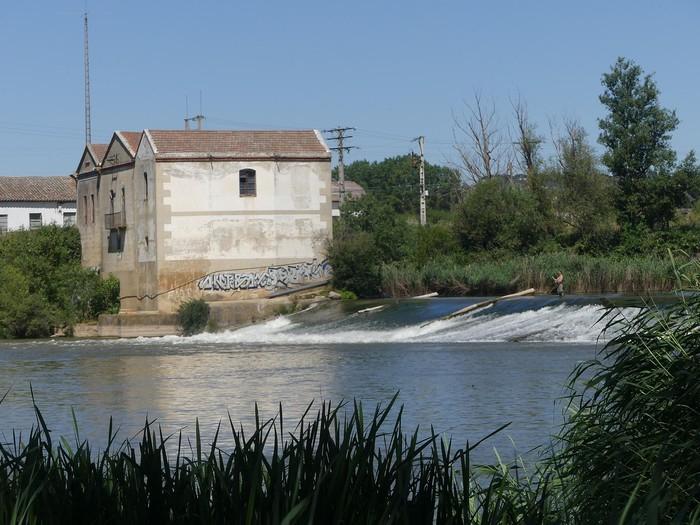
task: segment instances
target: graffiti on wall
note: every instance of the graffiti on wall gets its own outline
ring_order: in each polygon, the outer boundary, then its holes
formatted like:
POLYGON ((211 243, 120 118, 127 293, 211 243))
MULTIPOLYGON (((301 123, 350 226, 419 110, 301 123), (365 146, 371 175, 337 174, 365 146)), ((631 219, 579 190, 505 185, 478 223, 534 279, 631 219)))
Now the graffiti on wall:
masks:
POLYGON ((209 291, 234 291, 260 289, 273 290, 279 288, 286 288, 292 285, 329 278, 332 271, 330 264, 327 260, 320 261, 314 260, 309 262, 279 266, 272 266, 260 271, 248 272, 220 272, 207 275, 198 282, 198 289, 209 291))

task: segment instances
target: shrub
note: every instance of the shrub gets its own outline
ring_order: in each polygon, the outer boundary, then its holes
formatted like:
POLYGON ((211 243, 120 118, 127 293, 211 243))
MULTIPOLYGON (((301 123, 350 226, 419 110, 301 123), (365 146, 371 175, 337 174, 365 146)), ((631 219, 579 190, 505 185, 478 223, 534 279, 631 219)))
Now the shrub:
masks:
POLYGON ((457 208, 454 226, 456 234, 463 248, 470 251, 501 249, 512 250, 522 252, 534 246, 544 238, 545 230, 544 219, 539 210, 538 205, 532 193, 509 183, 501 177, 480 181, 468 191, 462 204, 457 208))
POLYGON ((336 238, 328 244, 327 251, 328 259, 333 269, 333 284, 335 288, 350 290, 360 296, 371 297, 379 295, 381 286, 381 272, 382 256, 372 236, 365 232, 347 234, 336 238))
POLYGON ((178 322, 180 328, 183 335, 189 336, 203 332, 209 322, 210 309, 209 305, 202 299, 191 299, 181 304, 177 312, 178 322))

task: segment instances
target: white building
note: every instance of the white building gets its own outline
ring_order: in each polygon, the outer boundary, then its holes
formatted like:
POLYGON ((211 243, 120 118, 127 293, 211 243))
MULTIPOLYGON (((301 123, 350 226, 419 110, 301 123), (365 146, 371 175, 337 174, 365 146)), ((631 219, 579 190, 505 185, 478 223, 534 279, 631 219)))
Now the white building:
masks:
POLYGON ((81 236, 83 266, 99 268, 103 275, 114 274, 120 281, 121 313, 140 311, 174 312, 182 301, 199 296, 210 302, 266 296, 273 290, 328 279, 331 270, 325 258, 326 241, 332 236, 331 201, 331 153, 319 132, 312 130, 284 131, 217 131, 147 130, 141 132, 117 131, 108 145, 87 145, 75 173, 78 181, 78 225, 81 236))
POLYGON ((76 182, 73 177, 64 176, 33 177, 0 177, 0 234, 13 230, 24 229, 35 229, 47 224, 70 225, 75 224, 76 216, 76 182))

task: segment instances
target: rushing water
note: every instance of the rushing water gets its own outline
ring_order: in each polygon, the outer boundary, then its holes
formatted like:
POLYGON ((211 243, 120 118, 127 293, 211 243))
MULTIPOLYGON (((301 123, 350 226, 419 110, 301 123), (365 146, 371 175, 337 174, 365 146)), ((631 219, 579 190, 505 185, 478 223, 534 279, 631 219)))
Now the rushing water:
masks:
POLYGON ((251 425, 256 402, 263 416, 273 417, 281 401, 288 429, 312 401, 359 399, 367 409, 399 392, 399 402, 405 405, 404 429, 433 427, 462 447, 467 440, 474 442, 506 422, 512 425, 480 447, 476 455, 479 461, 491 460, 493 446, 507 458, 547 443, 562 420, 562 406, 555 401, 564 395, 567 377, 577 363, 594 357, 602 325, 596 324, 602 312, 597 299, 533 297, 508 301, 461 318, 430 322, 479 298, 390 301, 383 310, 365 314, 354 313, 370 303, 334 303, 234 331, 185 338, 175 337, 110 340, 60 340, 0 343, 0 392, 9 392, 0 406, 0 439, 9 439, 12 428, 27 431, 34 422, 29 385, 53 433, 73 437, 72 409, 76 415, 81 435, 99 447, 105 443, 110 415, 123 438, 134 435, 146 419, 157 419, 167 433, 183 429, 189 436, 198 417, 205 437, 212 437, 219 420, 251 425))

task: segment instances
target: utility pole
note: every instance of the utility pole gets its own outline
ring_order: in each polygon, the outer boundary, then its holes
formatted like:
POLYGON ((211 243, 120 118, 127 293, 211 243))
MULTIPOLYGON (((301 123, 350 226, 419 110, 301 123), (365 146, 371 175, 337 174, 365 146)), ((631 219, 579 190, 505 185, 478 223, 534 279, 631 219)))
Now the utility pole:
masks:
POLYGON ((85 11, 84 16, 84 56, 85 98, 85 138, 86 144, 91 144, 91 116, 90 93, 89 59, 88 38, 88 18, 87 11, 85 11))
POLYGON ((356 146, 344 146, 344 140, 351 138, 353 136, 344 134, 349 131, 354 131, 355 127, 339 127, 323 131, 325 133, 332 133, 336 135, 328 139, 337 141, 337 146, 328 149, 338 152, 338 176, 339 188, 340 204, 342 205, 345 200, 345 186, 344 163, 344 152, 349 152, 350 149, 356 149, 356 146))
POLYGON ((425 136, 420 136, 413 140, 418 141, 420 152, 420 159, 419 174, 420 180, 419 184, 420 196, 420 225, 424 227, 427 223, 426 210, 426 199, 428 192, 426 188, 425 179, 424 147, 425 136))

